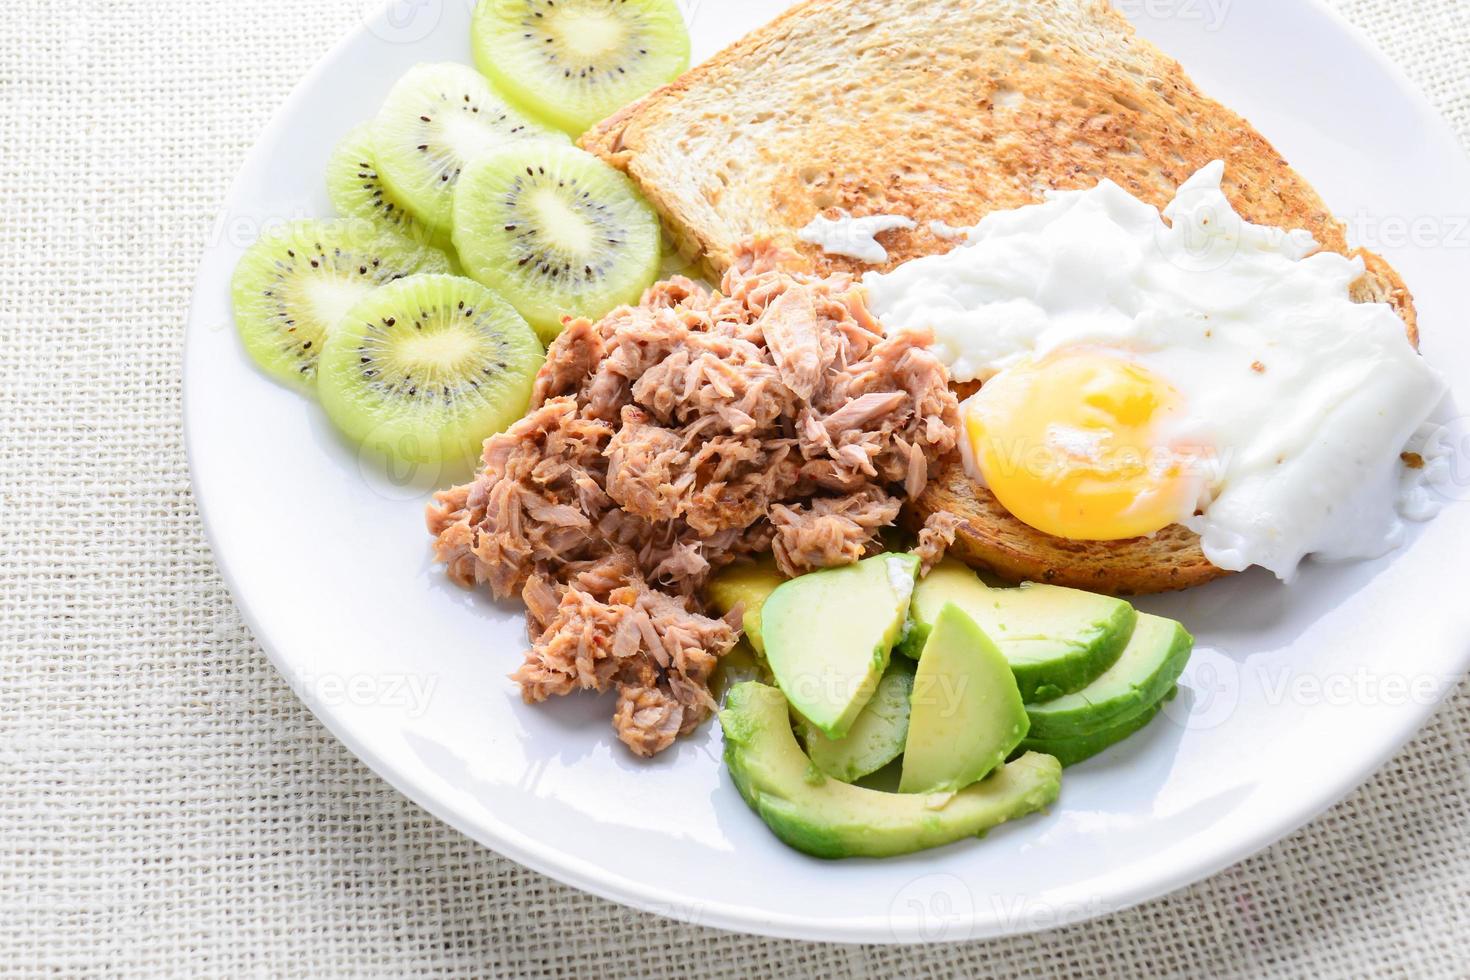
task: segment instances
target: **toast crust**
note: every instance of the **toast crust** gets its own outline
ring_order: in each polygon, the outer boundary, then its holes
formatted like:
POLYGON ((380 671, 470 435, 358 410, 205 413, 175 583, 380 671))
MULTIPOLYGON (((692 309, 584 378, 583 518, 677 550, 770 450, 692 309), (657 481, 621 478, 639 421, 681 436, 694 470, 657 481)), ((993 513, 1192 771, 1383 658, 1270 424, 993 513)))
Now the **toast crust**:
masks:
MULTIPOLYGON (((1363 257, 1367 273, 1353 287, 1354 300, 1392 304, 1417 345, 1417 319, 1411 295, 1396 270, 1373 252, 1350 252, 1345 230, 1316 192, 1246 120, 1201 93, 1176 62, 1136 35, 1129 23, 1104 0, 987 0, 983 3, 934 3, 930 0, 807 0, 677 80, 593 128, 580 143, 637 181, 685 253, 718 272, 730 265, 737 243, 759 234, 783 238, 805 253, 820 272, 877 269, 797 241, 795 233, 819 213, 898 214, 916 219, 916 230, 884 233, 889 267, 955 247, 930 229, 931 220, 966 227, 992 212, 1038 203, 1050 189, 1083 189, 1109 178, 1142 200, 1161 209, 1194 171, 1217 158, 1226 161, 1225 194, 1247 222, 1310 232, 1324 249, 1363 257)), ((1102 543, 1065 541, 1036 531, 1016 520, 954 462, 937 467, 926 493, 906 517, 916 524, 944 509, 964 520, 955 553, 1006 578, 1041 580, 1118 593, 1146 593, 1191 587, 1227 574, 1206 561, 1196 536, 1179 526, 1147 539, 1102 543)))

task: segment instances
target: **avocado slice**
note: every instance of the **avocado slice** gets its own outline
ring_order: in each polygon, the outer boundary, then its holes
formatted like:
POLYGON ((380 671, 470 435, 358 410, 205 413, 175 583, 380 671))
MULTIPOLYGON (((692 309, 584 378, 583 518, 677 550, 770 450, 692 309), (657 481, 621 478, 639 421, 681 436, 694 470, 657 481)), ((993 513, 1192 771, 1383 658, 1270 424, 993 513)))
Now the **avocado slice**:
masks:
POLYGON ((883 554, 846 567, 822 570, 783 583, 763 602, 760 631, 768 664, 793 709, 831 739, 845 737, 874 692, 907 619, 909 604, 921 560, 911 555, 883 554))
POLYGON ((1082 689, 1114 664, 1126 645, 1137 619, 1134 609, 1123 600, 1056 586, 1029 584, 1014 588, 993 588, 985 584, 971 568, 955 560, 945 560, 916 586, 911 615, 915 624, 901 646, 903 653, 918 658, 935 620, 946 603, 953 602, 962 608, 1000 649, 1009 662, 1026 704, 1047 701, 1082 689))
POLYGON ((908 737, 899 792, 922 794, 953 791, 978 781, 999 766, 1028 733, 1029 719, 1009 663, 989 637, 955 604, 947 603, 934 622, 921 656, 914 683, 908 737))
POLYGON ((772 592, 786 580, 779 571, 773 557, 767 556, 758 561, 730 566, 716 574, 705 588, 711 605, 721 615, 727 614, 738 605, 744 604, 743 625, 745 637, 758 655, 764 656, 764 646, 761 635, 761 615, 764 603, 772 592))
POLYGON ((1085 761, 1142 730, 1157 716, 1171 697, 1166 695, 1161 701, 1146 707, 1134 717, 1111 727, 1090 734, 1061 739, 1027 738, 1020 743, 1020 750, 1041 752, 1056 757, 1065 768, 1085 761))
POLYGON ((1029 752, 983 780, 951 796, 924 796, 886 793, 857 787, 821 775, 802 752, 791 729, 786 700, 778 690, 755 682, 734 687, 720 716, 724 734, 726 763, 741 796, 783 842, 796 849, 820 858, 883 857, 910 853, 981 835, 1000 824, 1043 809, 1055 801, 1060 791, 1061 763, 1048 756, 1029 752))
POLYGON ((1130 641, 1117 662, 1095 681, 1080 691, 1043 704, 1027 706, 1031 722, 1029 738, 1050 740, 1070 739, 1117 727, 1163 699, 1181 676, 1193 649, 1193 639, 1179 622, 1141 613, 1130 641))
POLYGON ((809 723, 802 723, 804 745, 813 765, 826 775, 844 782, 853 782, 886 766, 903 753, 909 730, 910 702, 916 668, 910 659, 892 659, 872 697, 845 737, 839 740, 830 739, 809 723))

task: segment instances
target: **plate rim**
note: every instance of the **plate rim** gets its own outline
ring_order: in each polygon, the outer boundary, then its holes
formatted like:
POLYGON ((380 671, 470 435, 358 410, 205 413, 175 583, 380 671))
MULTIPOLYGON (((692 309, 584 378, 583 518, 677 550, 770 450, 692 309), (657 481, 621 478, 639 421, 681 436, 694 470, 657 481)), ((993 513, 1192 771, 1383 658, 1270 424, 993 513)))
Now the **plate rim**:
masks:
MULTIPOLYGON (((1045 932, 1120 913, 1212 877, 1283 840, 1334 807, 1363 784, 1422 730, 1455 687, 1454 677, 1437 678, 1433 697, 1399 711, 1379 751, 1360 758, 1357 765, 1343 767, 1322 793, 1282 808, 1267 828, 1239 834, 1207 860, 1141 876, 1115 888, 1104 904, 1076 903, 1077 912, 1046 923, 989 922, 977 915, 959 935, 925 936, 922 925, 878 915, 835 920, 764 911, 701 897, 696 907, 685 895, 605 870, 529 836, 498 818, 477 826, 455 809, 453 801, 379 755, 310 685, 290 685, 291 665, 241 588, 231 562, 221 545, 198 460, 198 444, 206 435, 191 409, 190 362, 196 336, 202 331, 209 256, 220 245, 207 241, 201 250, 191 290, 181 362, 181 414, 191 493, 215 564, 239 614, 268 659, 315 718, 358 759, 408 800, 483 847, 559 882, 624 906, 699 927, 772 938, 824 942, 899 945, 965 942, 1045 932)), ((321 79, 333 71, 363 34, 388 25, 387 17, 400 0, 379 0, 372 12, 337 40, 300 79, 257 135, 218 206, 236 198, 244 174, 264 154, 263 150, 309 100, 321 79)), ((1294 0, 1344 31, 1359 51, 1386 74, 1426 121, 1425 134, 1464 162, 1468 153, 1443 116, 1409 75, 1362 30, 1324 0, 1294 0)), ((1456 667, 1461 676, 1470 668, 1470 650, 1461 650, 1456 667)))

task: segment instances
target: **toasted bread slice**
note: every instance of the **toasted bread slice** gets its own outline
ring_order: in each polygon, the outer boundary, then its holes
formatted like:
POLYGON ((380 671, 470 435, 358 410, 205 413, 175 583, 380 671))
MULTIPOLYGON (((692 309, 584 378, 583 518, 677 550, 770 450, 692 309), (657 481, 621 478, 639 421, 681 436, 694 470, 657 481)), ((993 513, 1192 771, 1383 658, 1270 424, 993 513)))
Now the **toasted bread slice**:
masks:
MULTIPOLYGON (((635 178, 685 250, 719 272, 730 263, 737 243, 758 234, 783 236, 804 250, 820 269, 860 272, 873 268, 795 242, 795 233, 819 213, 898 214, 916 219, 916 230, 884 233, 890 266, 955 245, 931 230, 930 221, 969 226, 989 212, 1039 202, 1048 189, 1089 188, 1105 177, 1159 208, 1194 171, 1216 158, 1226 161, 1226 193, 1246 221, 1311 232, 1324 249, 1348 253, 1346 232, 1317 194, 1244 119, 1199 92, 1177 63, 1147 42, 1105 0, 808 0, 673 83, 600 124, 582 138, 582 145, 635 178)), ((1182 528, 1126 542, 1080 543, 1049 537, 1015 520, 955 462, 940 468, 908 519, 921 523, 932 511, 949 510, 965 520, 955 553, 1002 575, 1123 593, 1143 593, 1188 587, 1224 574, 1204 559, 1196 537, 1182 528)), ((1391 303, 1417 344, 1416 316, 1408 289, 1387 262, 1364 251, 1367 273, 1354 287, 1355 300, 1391 303)))

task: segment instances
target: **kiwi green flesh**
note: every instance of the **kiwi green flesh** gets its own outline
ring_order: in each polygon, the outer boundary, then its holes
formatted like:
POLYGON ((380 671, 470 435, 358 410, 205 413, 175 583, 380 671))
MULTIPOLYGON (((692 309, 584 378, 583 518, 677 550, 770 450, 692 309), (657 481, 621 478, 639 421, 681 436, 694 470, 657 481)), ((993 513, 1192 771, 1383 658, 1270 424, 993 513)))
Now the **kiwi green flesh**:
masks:
POLYGON ((259 366, 269 374, 298 388, 309 389, 315 384, 321 350, 327 337, 353 306, 379 286, 416 273, 449 271, 450 262, 441 251, 384 233, 375 223, 361 219, 328 222, 302 221, 267 234, 248 249, 237 266, 232 285, 235 322, 244 347, 259 366))
POLYGON ((513 103, 529 114, 574 135, 682 74, 689 65, 690 44, 686 26, 674 0, 504 0, 480 3, 472 24, 472 42, 478 66, 513 103))
POLYGON ((414 216, 381 179, 372 149, 370 124, 362 124, 350 131, 335 148, 327 167, 327 191, 334 209, 343 217, 364 219, 373 222, 386 231, 447 252, 453 248, 448 235, 434 233, 414 216))
POLYGON ((466 169, 456 200, 454 240, 467 274, 501 292, 548 341, 559 333, 564 315, 599 319, 618 305, 636 302, 656 278, 661 262, 661 228, 656 214, 626 177, 579 149, 542 144, 522 144, 475 162, 466 169))
POLYGON ((370 128, 370 147, 379 175, 395 199, 434 234, 450 234, 455 187, 466 162, 516 141, 530 139, 567 139, 561 134, 553 134, 509 106, 473 68, 456 64, 432 64, 415 67, 396 84, 370 128))
POLYGON ((465 278, 446 275, 422 275, 400 280, 370 293, 350 311, 323 350, 319 388, 323 406, 337 427, 363 447, 388 457, 413 462, 467 461, 478 455, 486 438, 508 427, 524 414, 544 351, 534 332, 512 307, 490 289, 465 278))

